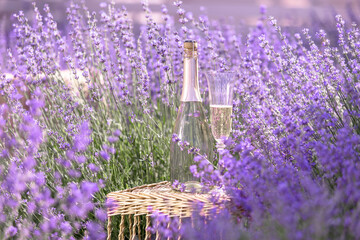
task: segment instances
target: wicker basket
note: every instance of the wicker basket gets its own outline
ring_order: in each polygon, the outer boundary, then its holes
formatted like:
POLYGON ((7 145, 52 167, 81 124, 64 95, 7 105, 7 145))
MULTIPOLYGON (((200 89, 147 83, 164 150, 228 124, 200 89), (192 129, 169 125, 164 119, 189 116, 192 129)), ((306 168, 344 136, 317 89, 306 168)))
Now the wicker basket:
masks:
MULTIPOLYGON (((150 226, 151 219, 150 218, 151 214, 149 207, 150 205, 152 210, 156 210, 171 217, 180 217, 178 218, 190 217, 193 204, 197 201, 203 203, 202 214, 206 215, 210 209, 214 207, 212 203, 210 202, 208 194, 190 193, 179 192, 172 189, 170 182, 164 181, 165 182, 156 183, 137 187, 121 191, 112 192, 107 195, 107 199, 111 202, 111 207, 109 207, 107 212, 108 218, 108 240, 110 240, 112 231, 111 224, 111 216, 121 215, 121 221, 119 227, 119 234, 118 239, 120 240, 124 239, 125 225, 125 215, 128 219, 129 231, 129 239, 136 239, 135 236, 141 236, 140 221, 139 216, 144 215, 146 216, 146 229, 150 226)), ((151 237, 150 232, 146 230, 145 239, 150 239, 151 237)), ((159 239, 157 235, 155 239, 159 239)))

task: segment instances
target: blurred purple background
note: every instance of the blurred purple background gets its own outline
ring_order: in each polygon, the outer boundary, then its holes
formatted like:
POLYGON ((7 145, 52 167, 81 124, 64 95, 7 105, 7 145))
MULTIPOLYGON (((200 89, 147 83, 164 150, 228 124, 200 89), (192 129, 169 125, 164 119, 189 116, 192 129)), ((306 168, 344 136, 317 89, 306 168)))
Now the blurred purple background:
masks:
MULTIPOLYGON (((234 23, 243 23, 246 25, 255 25, 256 21, 259 16, 259 9, 260 5, 266 5, 268 10, 267 13, 275 17, 282 26, 297 26, 310 24, 316 22, 320 22, 327 21, 334 18, 335 13, 339 13, 343 15, 345 19, 352 20, 360 15, 360 0, 183 0, 183 8, 187 11, 193 12, 195 17, 201 14, 201 7, 205 6, 205 12, 213 19, 227 18, 232 15, 234 23)), ((32 3, 35 0, 0 0, 0 22, 8 31, 10 24, 10 16, 22 9, 31 20, 32 10, 32 3)), ((58 21, 60 27, 66 23, 66 8, 69 0, 36 0, 38 7, 42 10, 44 4, 48 3, 56 20, 58 21)), ((141 10, 141 0, 113 0, 118 6, 125 5, 129 11, 135 23, 142 23, 145 19, 144 15, 141 10)), ((159 21, 161 21, 160 10, 162 4, 166 4, 171 14, 176 16, 176 9, 173 5, 173 0, 148 0, 153 12, 153 16, 159 21)), ((105 0, 86 0, 87 5, 91 11, 100 9, 100 2, 109 2, 105 0)))

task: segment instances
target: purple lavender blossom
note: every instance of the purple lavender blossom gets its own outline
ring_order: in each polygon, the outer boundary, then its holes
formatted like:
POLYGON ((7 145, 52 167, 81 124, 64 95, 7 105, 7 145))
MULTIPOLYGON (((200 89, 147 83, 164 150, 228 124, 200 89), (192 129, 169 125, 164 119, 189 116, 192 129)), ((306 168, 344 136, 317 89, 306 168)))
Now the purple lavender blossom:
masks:
POLYGON ((82 152, 86 150, 91 141, 90 134, 91 136, 91 131, 89 127, 89 123, 88 122, 84 122, 80 125, 79 132, 74 138, 73 149, 78 152, 82 152))
POLYGON ((12 226, 11 226, 7 228, 6 232, 6 236, 9 237, 13 237, 17 234, 18 230, 16 227, 12 226))
MULTIPOLYGON (((66 29, 59 30, 48 5, 44 6, 44 15, 35 5, 31 20, 22 11, 14 15, 14 23, 7 42, 0 28, 0 40, 9 50, 1 50, 0 69, 0 219, 0 237, 25 239, 54 238, 73 239, 77 238, 104 239, 106 213, 103 204, 107 192, 167 179, 168 141, 176 141, 182 149, 195 156, 191 172, 201 178, 202 183, 209 192, 215 207, 207 218, 201 214, 201 206, 194 206, 193 222, 184 220, 181 229, 178 218, 172 219, 158 212, 153 212, 152 232, 159 232, 163 238, 206 239, 315 239, 360 238, 359 217, 360 84, 358 80, 360 75, 360 36, 357 22, 347 23, 346 18, 338 15, 333 26, 321 29, 312 26, 292 35, 291 31, 283 30, 275 18, 266 16, 266 7, 261 7, 258 22, 245 33, 235 25, 209 19, 203 7, 199 16, 188 11, 180 1, 175 1, 172 11, 165 6, 161 7, 162 22, 156 22, 148 4, 142 4, 147 23, 137 27, 126 9, 102 2, 100 13, 90 13, 86 6, 75 1, 69 4, 66 29), (182 80, 182 43, 187 37, 199 41, 199 65, 201 70, 216 69, 220 71, 228 69, 238 72, 234 95, 231 137, 225 140, 226 149, 218 153, 217 165, 213 165, 192 146, 171 134, 171 119, 175 119, 182 80)), ((200 74, 200 87, 206 106, 207 88, 200 74)), ((174 182, 174 189, 183 190, 184 183, 174 182)))

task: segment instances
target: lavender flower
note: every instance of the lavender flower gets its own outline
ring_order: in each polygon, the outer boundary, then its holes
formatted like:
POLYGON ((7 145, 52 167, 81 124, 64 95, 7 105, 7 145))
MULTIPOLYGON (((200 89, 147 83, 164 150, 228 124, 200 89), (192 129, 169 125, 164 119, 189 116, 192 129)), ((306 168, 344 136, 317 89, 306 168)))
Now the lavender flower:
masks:
MULTIPOLYGON (((334 26, 318 29, 314 26, 294 34, 282 28, 275 18, 267 18, 265 7, 261 7, 258 22, 245 33, 236 25, 209 19, 203 7, 199 16, 188 11, 181 1, 175 1, 174 6, 161 6, 162 22, 157 22, 147 3, 142 4, 147 24, 136 26, 125 7, 101 3, 99 12, 91 13, 84 2, 70 2, 67 12, 67 27, 59 30, 48 5, 44 6, 44 15, 34 3, 33 18, 28 19, 23 11, 14 15, 14 24, 7 38, 0 29, 0 41, 8 50, 1 49, 0 70, 0 219, 0 238, 37 239, 42 238, 61 239, 104 239, 106 215, 104 203, 108 192, 167 179, 168 169, 169 141, 177 142, 181 148, 195 157, 191 172, 198 177, 211 196, 215 208, 210 210, 208 217, 201 214, 202 206, 194 206, 193 222, 179 221, 154 211, 151 231, 160 233, 163 238, 208 239, 316 239, 359 238, 359 169, 360 97, 359 90, 360 56, 358 23, 346 23, 346 17, 336 16, 334 26), (220 152, 217 165, 212 164, 194 148, 171 133, 172 121, 176 115, 182 75, 182 43, 187 37, 199 41, 199 65, 202 70, 216 69, 220 71, 228 69, 238 72, 233 104, 231 137, 225 140, 226 149, 220 152)), ((207 99, 207 87, 205 82, 200 81, 201 94, 207 99)), ((184 184, 174 181, 174 189, 183 190, 184 184)))
POLYGON ((79 132, 74 138, 74 142, 73 149, 78 152, 80 152, 85 151, 87 147, 90 143, 91 141, 90 137, 91 131, 89 128, 89 124, 88 122, 84 122, 80 125, 79 132))

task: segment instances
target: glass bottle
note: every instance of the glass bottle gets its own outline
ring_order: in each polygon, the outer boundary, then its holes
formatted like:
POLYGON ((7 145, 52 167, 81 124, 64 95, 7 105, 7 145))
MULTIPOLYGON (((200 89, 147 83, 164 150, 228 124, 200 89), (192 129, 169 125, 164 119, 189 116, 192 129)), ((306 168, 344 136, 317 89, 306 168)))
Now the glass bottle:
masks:
MULTIPOLYGON (((184 42, 184 63, 183 86, 177 117, 173 131, 180 139, 180 141, 185 141, 189 143, 190 147, 194 147, 199 149, 200 154, 207 156, 209 161, 213 161, 213 145, 214 141, 209 126, 205 120, 206 118, 199 89, 198 72, 198 61, 197 42, 192 40, 188 40, 184 42)), ((182 150, 177 142, 172 141, 170 147, 170 175, 171 181, 177 180, 180 182, 185 183, 185 186, 192 186, 201 180, 195 177, 190 171, 190 166, 196 164, 193 160, 195 155, 187 152, 189 150, 184 148, 182 150)))

